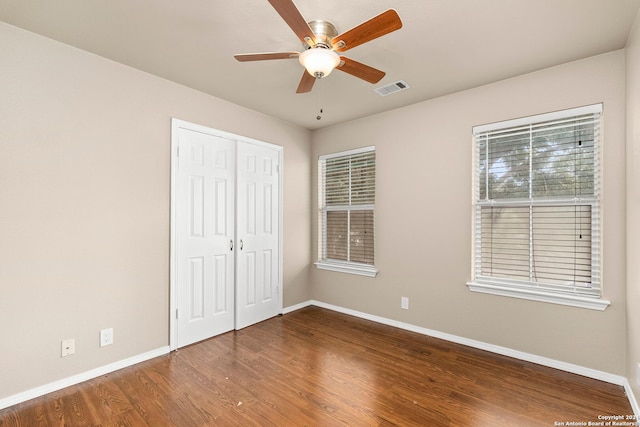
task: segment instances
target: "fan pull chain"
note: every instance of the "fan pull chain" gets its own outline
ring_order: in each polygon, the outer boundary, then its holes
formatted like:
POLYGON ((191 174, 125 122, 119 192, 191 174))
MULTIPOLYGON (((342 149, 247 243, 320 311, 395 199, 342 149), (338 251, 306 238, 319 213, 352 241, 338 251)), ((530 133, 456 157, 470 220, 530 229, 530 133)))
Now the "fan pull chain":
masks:
POLYGON ((322 79, 320 78, 316 80, 318 80, 318 92, 317 90, 318 95, 320 108, 319 109, 319 113, 316 117, 316 120, 320 120, 322 119, 323 109, 322 105, 323 103, 323 88, 322 79))

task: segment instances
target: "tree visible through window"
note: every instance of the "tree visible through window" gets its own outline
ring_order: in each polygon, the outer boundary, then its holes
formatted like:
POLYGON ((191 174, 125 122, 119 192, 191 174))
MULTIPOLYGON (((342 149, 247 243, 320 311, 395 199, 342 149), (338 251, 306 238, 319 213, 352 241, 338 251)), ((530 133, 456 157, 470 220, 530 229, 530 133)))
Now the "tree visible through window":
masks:
POLYGON ((573 295, 583 297, 600 297, 599 252, 599 187, 598 182, 600 105, 568 111, 473 129, 476 142, 476 212, 474 284, 486 284, 527 291, 573 295))

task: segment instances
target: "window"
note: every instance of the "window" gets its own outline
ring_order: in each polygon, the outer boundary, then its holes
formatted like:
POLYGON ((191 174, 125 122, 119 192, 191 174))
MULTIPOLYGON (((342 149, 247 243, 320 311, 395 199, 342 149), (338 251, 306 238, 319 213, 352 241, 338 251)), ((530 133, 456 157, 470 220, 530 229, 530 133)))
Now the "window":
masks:
POLYGON ((576 306, 604 310, 609 302, 601 299, 600 272, 599 180, 600 120, 602 104, 585 107, 489 125, 474 128, 475 150, 475 181, 474 279, 468 285, 470 290, 576 306))
POLYGON ((363 275, 374 277, 377 272, 374 266, 375 253, 374 246, 375 178, 375 147, 366 147, 361 149, 321 156, 319 162, 319 260, 316 264, 318 268, 363 275))

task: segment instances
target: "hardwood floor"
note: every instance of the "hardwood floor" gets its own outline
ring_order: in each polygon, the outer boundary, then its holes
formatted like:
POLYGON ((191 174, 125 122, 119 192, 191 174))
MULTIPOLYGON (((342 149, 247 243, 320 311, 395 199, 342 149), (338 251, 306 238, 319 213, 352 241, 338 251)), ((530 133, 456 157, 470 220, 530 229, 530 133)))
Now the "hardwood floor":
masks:
POLYGON ((598 415, 631 415, 632 411, 622 387, 401 330, 315 307, 310 307, 234 332, 230 332, 172 353, 0 411, 0 426, 180 426, 393 426, 552 426, 568 422, 598 422, 598 415))

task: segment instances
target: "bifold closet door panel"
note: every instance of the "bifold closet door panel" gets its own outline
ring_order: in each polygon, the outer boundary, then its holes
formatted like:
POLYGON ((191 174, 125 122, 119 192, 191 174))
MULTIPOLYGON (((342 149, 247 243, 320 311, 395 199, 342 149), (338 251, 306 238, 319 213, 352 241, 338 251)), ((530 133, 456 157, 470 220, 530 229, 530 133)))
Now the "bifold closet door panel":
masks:
POLYGON ((178 302, 177 322, 178 330, 178 347, 184 346, 234 329, 235 315, 234 287, 235 265, 233 243, 235 232, 235 152, 236 148, 235 141, 187 129, 179 129, 178 170, 176 199, 178 302))
POLYGON ((236 330, 277 315, 280 309, 279 268, 279 245, 280 167, 279 163, 280 155, 279 151, 265 146, 260 146, 238 141, 237 150, 237 228, 238 248, 236 255, 236 330))

